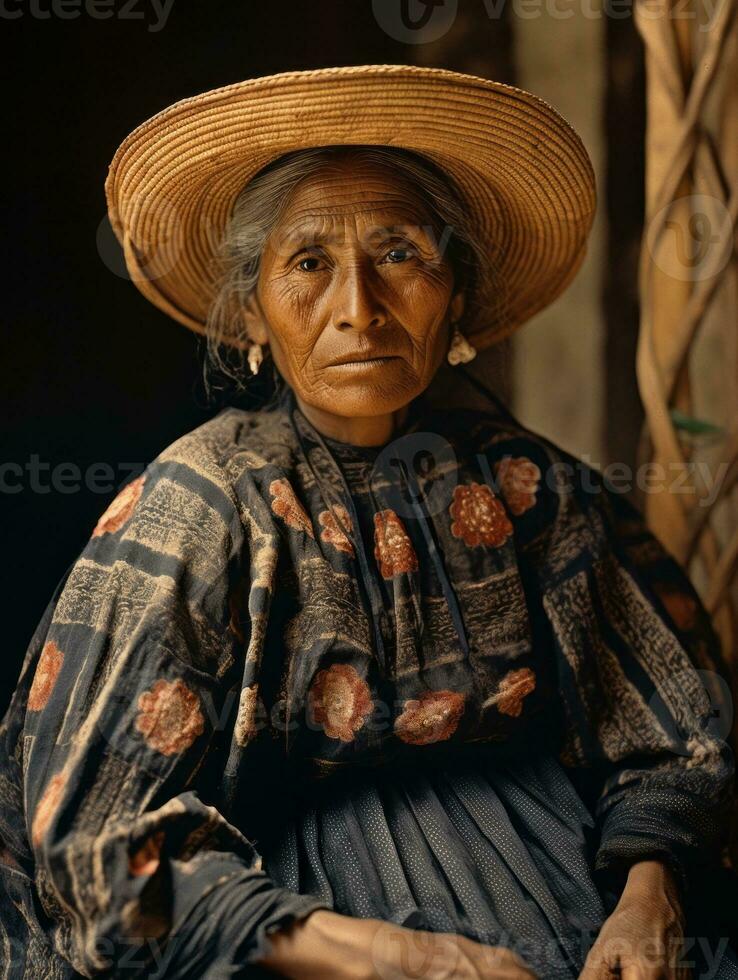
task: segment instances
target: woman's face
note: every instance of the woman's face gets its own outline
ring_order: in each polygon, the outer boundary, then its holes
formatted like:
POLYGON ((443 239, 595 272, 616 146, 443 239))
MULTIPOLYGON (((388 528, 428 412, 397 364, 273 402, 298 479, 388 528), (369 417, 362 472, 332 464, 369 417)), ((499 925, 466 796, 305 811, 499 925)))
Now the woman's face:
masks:
POLYGON ((435 233, 429 214, 411 187, 383 167, 341 159, 301 181, 290 198, 283 217, 269 239, 262 256, 259 281, 247 313, 248 332, 256 341, 269 344, 278 371, 294 390, 299 402, 315 409, 322 417, 367 417, 394 414, 427 387, 449 347, 449 322, 458 318, 463 310, 463 294, 455 293, 453 273, 442 247, 448 236, 435 233))

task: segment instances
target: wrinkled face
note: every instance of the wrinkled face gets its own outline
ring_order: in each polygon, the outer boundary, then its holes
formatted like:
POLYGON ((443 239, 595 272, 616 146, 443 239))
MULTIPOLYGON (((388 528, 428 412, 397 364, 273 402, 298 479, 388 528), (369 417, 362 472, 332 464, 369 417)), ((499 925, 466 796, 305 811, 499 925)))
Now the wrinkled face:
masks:
POLYGON ((448 233, 433 228, 431 217, 411 187, 383 167, 354 160, 338 160, 302 180, 293 193, 278 227, 274 230, 263 252, 256 294, 258 309, 248 328, 254 340, 268 343, 277 368, 301 400, 319 410, 339 416, 373 416, 397 411, 426 389, 449 347, 449 321, 457 319, 463 308, 463 294, 455 293, 452 267, 443 252, 448 233))

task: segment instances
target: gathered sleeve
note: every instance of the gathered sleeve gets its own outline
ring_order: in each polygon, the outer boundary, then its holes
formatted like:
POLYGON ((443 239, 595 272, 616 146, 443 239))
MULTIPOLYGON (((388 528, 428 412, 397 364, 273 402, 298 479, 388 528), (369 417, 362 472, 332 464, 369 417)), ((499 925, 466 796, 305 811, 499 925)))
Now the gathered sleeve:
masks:
MULTIPOLYGON (((24 810, 36 886, 53 948, 83 976, 226 977, 265 952, 268 933, 326 904, 276 886, 263 870, 255 847, 210 799, 202 799, 194 786, 198 773, 208 773, 207 785, 218 786, 218 747, 228 747, 239 701, 243 654, 229 614, 229 597, 248 560, 238 499, 217 460, 195 459, 191 465, 162 455, 119 493, 100 519, 82 553, 69 570, 41 635, 33 639, 39 651, 28 693, 22 737, 24 810)), ((254 804, 258 803, 258 775, 254 774, 254 804)))
MULTIPOLYGON (((543 440, 515 449, 528 460, 539 479, 535 495, 513 515, 520 564, 535 614, 546 623, 557 679, 563 736, 562 760, 589 790, 599 832, 594 868, 608 884, 622 883, 630 863, 656 856, 670 864, 684 888, 688 887, 690 872, 706 859, 717 857, 728 823, 733 783, 733 756, 725 740, 725 716, 720 717, 720 694, 726 687, 719 645, 708 616, 686 574, 649 531, 639 511, 594 469, 543 440)), ((527 468, 525 490, 530 491, 531 466, 527 468)))

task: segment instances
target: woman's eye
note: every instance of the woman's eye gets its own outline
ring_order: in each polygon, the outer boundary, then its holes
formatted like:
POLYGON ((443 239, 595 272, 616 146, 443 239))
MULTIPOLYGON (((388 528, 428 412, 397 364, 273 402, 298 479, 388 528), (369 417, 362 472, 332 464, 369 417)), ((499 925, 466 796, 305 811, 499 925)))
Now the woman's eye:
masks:
POLYGON ((321 260, 315 256, 306 256, 299 260, 296 267, 302 271, 307 272, 315 271, 319 265, 321 260), (307 268, 306 263, 315 263, 307 268))
POLYGON ((415 255, 414 250, 406 246, 396 246, 386 253, 386 257, 389 262, 394 264, 405 261, 415 255))

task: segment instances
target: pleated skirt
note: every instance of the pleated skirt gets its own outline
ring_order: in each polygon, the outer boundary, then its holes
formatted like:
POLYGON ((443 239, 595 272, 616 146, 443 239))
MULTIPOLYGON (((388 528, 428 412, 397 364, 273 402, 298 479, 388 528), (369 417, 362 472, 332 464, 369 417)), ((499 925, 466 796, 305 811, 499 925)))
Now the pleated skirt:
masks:
MULTIPOLYGON (((436 768, 415 768, 357 773, 316 790, 263 855, 264 869, 280 884, 300 892, 318 895, 336 911, 350 916, 376 918, 410 928, 463 935, 478 942, 514 949, 539 977, 560 980, 578 977, 589 949, 607 915, 592 876, 591 816, 559 762, 551 756, 509 767, 479 761, 436 768)), ((713 977, 738 977, 733 957, 728 952, 713 977)))
POLYGON ((593 820, 560 765, 554 759, 541 759, 515 768, 461 763, 434 769, 414 768, 355 774, 317 791, 263 857, 265 870, 284 887, 317 895, 337 911, 351 916, 376 918, 411 928, 460 934, 482 943, 515 949, 539 975, 554 979, 577 977, 589 946, 606 915, 591 874, 585 830, 593 820))

